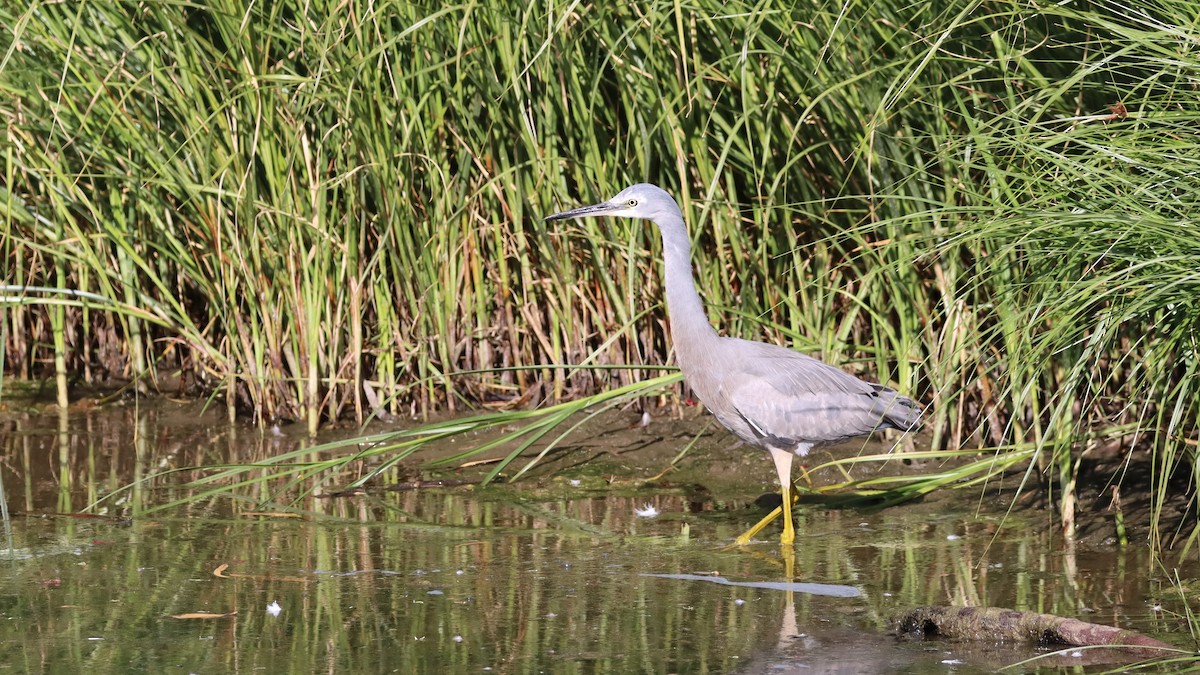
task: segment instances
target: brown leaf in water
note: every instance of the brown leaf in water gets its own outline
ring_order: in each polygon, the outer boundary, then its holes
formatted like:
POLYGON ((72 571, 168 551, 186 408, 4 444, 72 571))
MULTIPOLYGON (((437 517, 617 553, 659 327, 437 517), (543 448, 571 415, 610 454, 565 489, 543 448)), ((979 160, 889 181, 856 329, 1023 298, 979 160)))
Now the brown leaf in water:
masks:
POLYGON ((482 465, 486 465, 496 463, 501 461, 505 458, 488 458, 486 459, 475 460, 462 463, 457 467, 458 469, 469 468, 482 465))
POLYGON ((237 615, 237 610, 226 613, 213 613, 201 612, 187 613, 176 615, 171 615, 171 618, 180 619, 215 619, 232 617, 237 615))
POLYGON ((299 583, 309 583, 316 580, 311 578, 290 576, 261 575, 240 573, 225 573, 229 567, 229 563, 224 563, 215 568, 212 573, 216 577, 225 579, 236 578, 250 579, 262 581, 275 581, 299 583))
POLYGON ((288 518, 299 519, 305 517, 301 514, 284 512, 257 512, 251 511, 238 514, 244 517, 261 517, 288 518))

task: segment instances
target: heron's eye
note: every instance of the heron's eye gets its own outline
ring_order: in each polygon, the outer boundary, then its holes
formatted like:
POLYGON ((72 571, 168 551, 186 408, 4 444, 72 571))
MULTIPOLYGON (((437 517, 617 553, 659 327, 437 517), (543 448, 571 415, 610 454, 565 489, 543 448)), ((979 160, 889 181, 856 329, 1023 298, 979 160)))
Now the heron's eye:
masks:
POLYGON ((627 207, 632 208, 637 206, 638 202, 636 199, 629 199, 627 202, 627 207))

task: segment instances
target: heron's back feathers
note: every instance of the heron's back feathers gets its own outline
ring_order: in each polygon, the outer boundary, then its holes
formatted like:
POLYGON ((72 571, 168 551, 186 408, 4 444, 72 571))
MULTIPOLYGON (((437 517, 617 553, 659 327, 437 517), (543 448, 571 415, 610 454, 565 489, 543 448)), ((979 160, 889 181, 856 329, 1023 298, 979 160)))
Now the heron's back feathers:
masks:
POLYGON ((840 441, 888 428, 911 430, 921 423, 922 409, 914 401, 885 386, 866 382, 816 359, 777 345, 726 338, 709 358, 688 360, 701 362, 701 368, 684 366, 685 378, 716 417, 738 437, 754 445, 793 448, 840 441))

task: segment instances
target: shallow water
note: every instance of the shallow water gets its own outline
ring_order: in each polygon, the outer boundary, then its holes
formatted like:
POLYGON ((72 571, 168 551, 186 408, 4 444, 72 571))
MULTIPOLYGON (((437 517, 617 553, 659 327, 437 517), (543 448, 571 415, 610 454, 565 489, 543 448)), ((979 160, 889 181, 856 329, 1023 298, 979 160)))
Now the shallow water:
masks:
MULTIPOLYGON (((1142 546, 1069 551, 1046 523, 1036 515, 979 514, 972 503, 930 502, 870 512, 804 506, 796 510, 798 542, 788 555, 770 540, 734 551, 723 548, 761 514, 736 500, 647 492, 619 495, 594 492, 568 498, 504 489, 438 488, 308 500, 289 512, 260 507, 257 500, 212 499, 142 517, 145 508, 180 495, 145 484, 102 506, 111 518, 72 517, 97 498, 157 469, 244 457, 240 451, 279 452, 300 441, 208 419, 191 408, 145 410, 120 407, 64 417, 5 413, 0 431, 6 503, 15 514, 0 547, 0 672, 554 672, 872 673, 905 672, 985 672, 1047 652, 1023 645, 978 645, 893 638, 891 617, 912 607, 936 604, 996 606, 1064 615, 1139 630, 1180 646, 1190 646, 1182 600, 1142 546), (648 503, 660 513, 651 519, 634 513, 648 503)), ((1040 665, 1047 670, 1081 666, 1089 657, 1084 654, 1040 665)))

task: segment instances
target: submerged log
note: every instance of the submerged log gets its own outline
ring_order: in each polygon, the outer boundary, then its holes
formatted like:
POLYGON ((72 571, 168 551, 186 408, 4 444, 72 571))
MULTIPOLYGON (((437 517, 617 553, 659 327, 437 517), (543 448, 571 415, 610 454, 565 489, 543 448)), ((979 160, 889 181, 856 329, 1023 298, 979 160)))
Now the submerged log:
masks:
POLYGON ((1054 615, 1019 611, 995 607, 974 608, 970 607, 930 606, 912 610, 898 618, 898 631, 904 634, 965 640, 1026 641, 1046 645, 1119 647, 1135 653, 1139 656, 1164 656, 1164 650, 1179 651, 1176 647, 1136 632, 1054 615))

